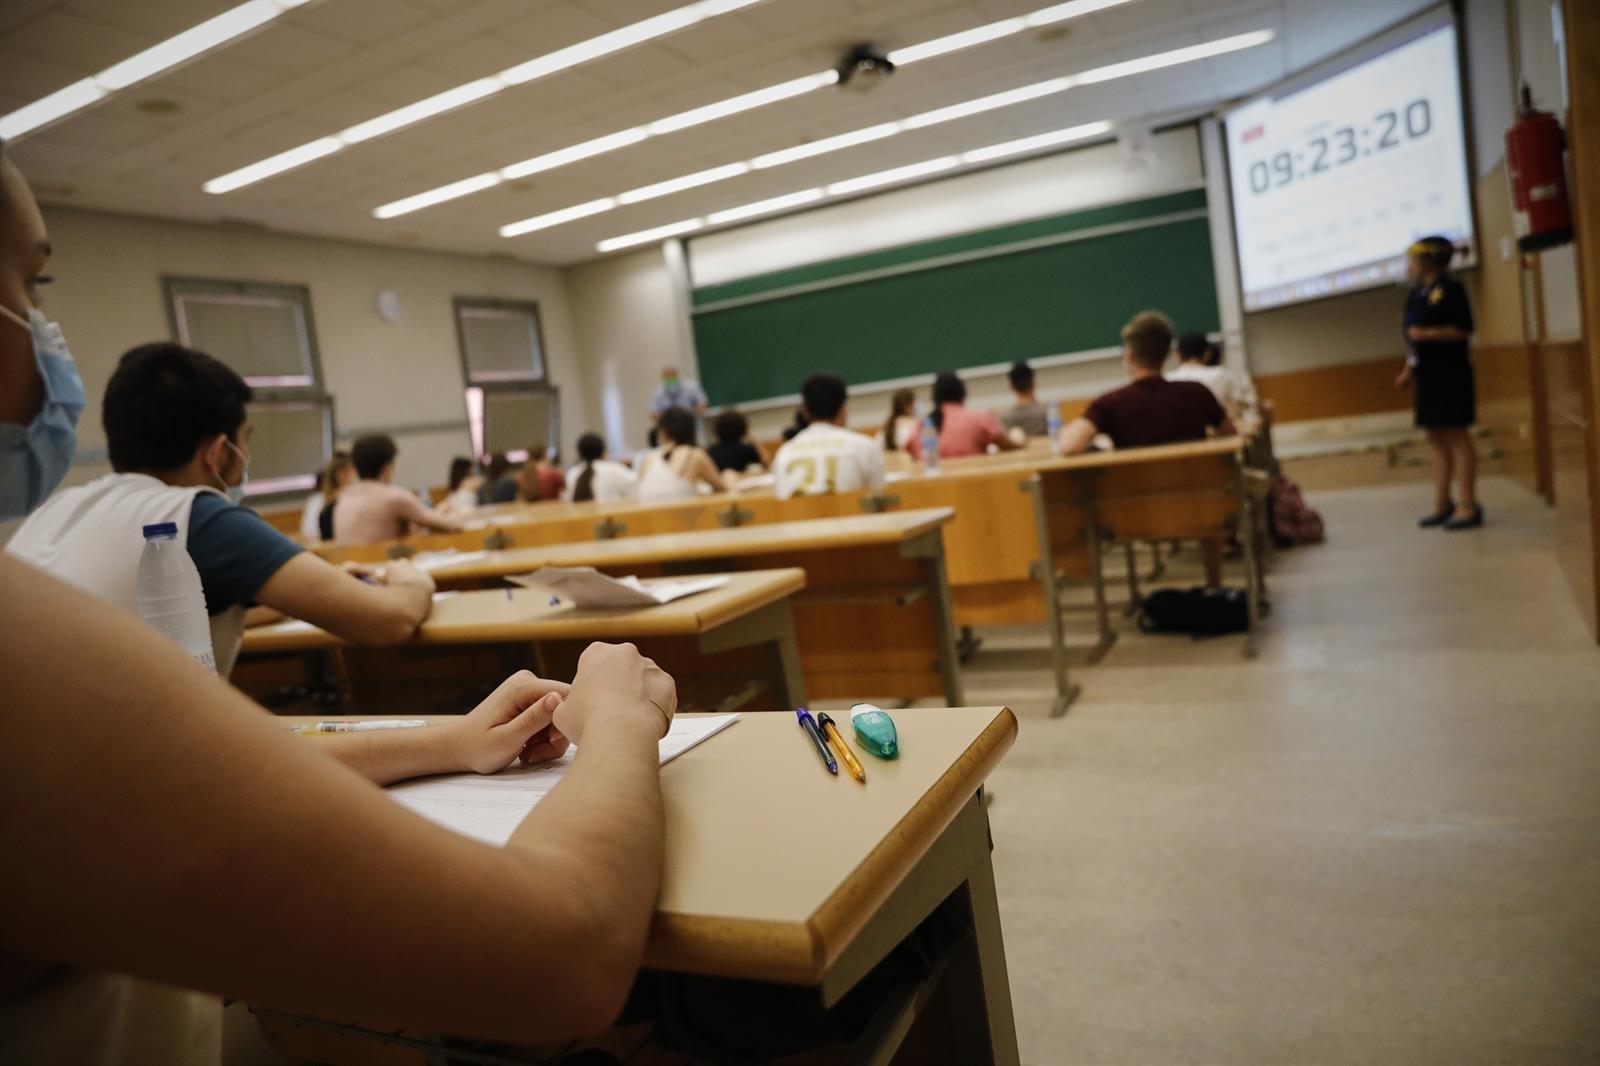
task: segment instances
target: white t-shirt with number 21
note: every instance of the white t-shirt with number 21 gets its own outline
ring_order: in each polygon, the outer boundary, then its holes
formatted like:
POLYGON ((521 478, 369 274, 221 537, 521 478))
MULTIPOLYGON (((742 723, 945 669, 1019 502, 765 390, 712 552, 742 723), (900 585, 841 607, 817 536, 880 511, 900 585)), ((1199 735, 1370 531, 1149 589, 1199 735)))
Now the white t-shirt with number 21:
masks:
POLYGON ((775 492, 778 499, 786 499, 795 495, 811 495, 862 490, 880 491, 885 483, 885 460, 881 444, 865 435, 827 423, 813 423, 780 448, 773 463, 776 481, 775 492))

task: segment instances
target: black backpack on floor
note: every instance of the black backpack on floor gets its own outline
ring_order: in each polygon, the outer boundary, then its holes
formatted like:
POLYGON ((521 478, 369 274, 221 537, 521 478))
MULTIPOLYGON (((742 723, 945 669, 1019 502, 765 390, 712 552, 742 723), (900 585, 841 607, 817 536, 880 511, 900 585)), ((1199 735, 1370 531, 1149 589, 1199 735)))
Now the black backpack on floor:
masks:
POLYGON ((1244 589, 1195 587, 1187 590, 1165 589, 1152 592, 1142 600, 1138 624, 1144 633, 1181 633, 1201 637, 1246 632, 1249 624, 1247 595, 1244 589))

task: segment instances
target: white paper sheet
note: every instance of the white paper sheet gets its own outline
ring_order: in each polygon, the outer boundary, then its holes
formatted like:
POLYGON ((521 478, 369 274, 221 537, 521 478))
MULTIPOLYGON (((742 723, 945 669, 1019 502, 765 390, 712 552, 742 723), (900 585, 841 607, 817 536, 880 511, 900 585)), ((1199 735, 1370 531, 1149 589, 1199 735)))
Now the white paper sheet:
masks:
MULTIPOLYGON (((395 800, 421 816, 456 833, 493 845, 503 846, 526 815, 562 780, 576 749, 570 749, 562 759, 540 766, 508 769, 492 775, 460 774, 436 777, 390 786, 387 790, 395 800)), ((736 722, 740 715, 728 715, 675 719, 667 735, 658 743, 662 765, 736 722)))
POLYGON ((466 552, 451 549, 440 551, 420 553, 409 560, 421 570, 431 573, 444 568, 480 562, 487 558, 489 553, 483 550, 466 552))
POLYGON ((511 576, 506 580, 521 586, 550 592, 580 608, 644 607, 662 605, 693 594, 722 586, 730 579, 725 575, 696 577, 640 579, 632 575, 616 578, 603 574, 592 567, 552 567, 542 568, 530 574, 511 576))

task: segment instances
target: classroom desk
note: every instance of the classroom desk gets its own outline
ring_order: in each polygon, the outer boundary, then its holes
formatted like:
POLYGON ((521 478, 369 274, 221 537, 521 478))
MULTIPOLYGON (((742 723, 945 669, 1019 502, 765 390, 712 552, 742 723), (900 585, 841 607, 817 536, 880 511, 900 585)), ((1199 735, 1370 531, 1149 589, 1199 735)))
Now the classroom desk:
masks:
MULTIPOLYGON (((437 598, 430 616, 409 642, 396 648, 356 649, 329 633, 301 622, 286 622, 246 630, 240 660, 287 653, 314 656, 313 672, 322 672, 321 656, 335 654, 346 672, 401 681, 426 679, 454 662, 497 681, 519 665, 508 660, 498 667, 445 652, 441 649, 518 646, 534 649, 536 670, 543 676, 568 678, 582 647, 593 641, 656 641, 674 650, 687 642, 699 657, 750 649, 766 653, 742 659, 738 666, 768 680, 774 705, 791 708, 807 701, 790 604, 792 596, 806 586, 805 572, 797 568, 733 572, 725 585, 660 606, 631 609, 579 609, 566 604, 551 607, 547 594, 529 589, 501 589, 448 593, 437 598)), ((662 659, 663 666, 676 674, 683 666, 681 661, 662 659)))
MULTIPOLYGON (((666 816, 666 849, 663 881, 643 960, 647 979, 674 981, 688 989, 696 976, 804 987, 826 1008, 836 1004, 914 931, 946 946, 917 984, 887 994, 857 1042, 832 1061, 889 1063, 907 1036, 905 1063, 1015 1064, 1019 1061, 981 785, 1015 740, 1017 721, 1009 708, 925 708, 896 715, 903 755, 891 763, 865 757, 867 785, 825 775, 790 715, 755 713, 664 767, 661 777, 666 816)), ((350 1035, 364 1030, 258 1011, 258 1018, 282 1048, 320 1062, 367 1061, 350 1035)), ((407 1033, 411 1047, 446 1048, 435 1036, 407 1033)), ((742 1010, 753 1001, 733 996, 742 1010)))
POLYGON ((456 566, 440 566, 430 571, 439 588, 475 588, 546 566, 590 566, 615 574, 675 573, 801 567, 807 572, 807 591, 794 599, 794 615, 807 692, 814 698, 942 697, 952 706, 963 702, 943 537, 956 512, 946 507, 743 526, 500 551, 456 566))

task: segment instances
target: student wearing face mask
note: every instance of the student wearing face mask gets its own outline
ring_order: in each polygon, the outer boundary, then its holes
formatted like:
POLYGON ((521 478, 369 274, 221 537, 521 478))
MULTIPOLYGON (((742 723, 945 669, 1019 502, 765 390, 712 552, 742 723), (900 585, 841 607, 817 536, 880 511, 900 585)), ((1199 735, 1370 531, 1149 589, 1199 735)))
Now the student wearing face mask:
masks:
MULTIPOLYGON (((0 745, 0 847, 9 871, 0 881, 0 1062, 48 1066, 220 1066, 220 992, 262 1006, 527 1044, 552 1042, 603 1029, 617 1016, 638 968, 661 875, 663 830, 657 747, 677 708, 673 680, 629 645, 591 645, 570 686, 519 672, 456 725, 299 739, 138 620, 0 552, 0 677, 5 679, 6 744, 0 745), (468 768, 484 772, 561 755, 571 742, 579 748, 561 783, 523 821, 503 848, 490 847, 440 829, 383 796, 370 784, 447 768, 436 756, 471 757, 468 768), (373 907, 373 884, 405 885, 373 907), (430 980, 396 979, 426 963, 430 980)), ((0 144, 0 318, 0 522, 18 518, 52 492, 70 464, 82 389, 59 334, 32 313, 50 249, 37 204, 0 144)))
POLYGON ((136 586, 144 525, 172 522, 201 576, 219 673, 226 678, 237 655, 248 610, 258 604, 279 615, 303 619, 360 645, 384 645, 406 641, 430 611, 434 582, 403 559, 375 569, 361 568, 365 582, 306 551, 238 501, 248 468, 250 388, 236 372, 209 356, 169 342, 137 347, 124 355, 108 383, 101 410, 113 473, 55 494, 18 530, 6 550, 32 565, 134 613, 137 609, 136 586))

